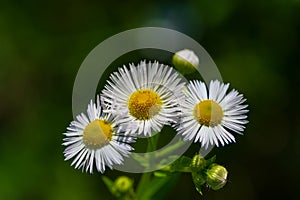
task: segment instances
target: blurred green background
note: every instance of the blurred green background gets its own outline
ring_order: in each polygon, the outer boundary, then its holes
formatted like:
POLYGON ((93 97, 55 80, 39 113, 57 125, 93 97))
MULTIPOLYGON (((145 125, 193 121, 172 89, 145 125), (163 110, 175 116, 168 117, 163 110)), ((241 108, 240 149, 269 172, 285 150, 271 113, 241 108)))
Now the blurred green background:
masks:
MULTIPOLYGON (((217 192, 207 189, 203 197, 197 194, 189 175, 181 175, 178 182, 174 182, 165 198, 180 199, 250 199, 299 199, 300 139, 299 94, 300 0, 281 1, 237 0, 192 0, 183 2, 177 1, 96 1, 87 2, 82 0, 64 1, 11 0, 0 2, 0 158, 0 200, 29 199, 64 200, 69 199, 80 200, 113 199, 102 182, 100 173, 89 175, 70 167, 70 162, 63 162, 62 134, 72 119, 71 99, 73 83, 81 63, 89 52, 102 41, 115 34, 128 29, 146 26, 156 26, 174 29, 190 36, 199 42, 208 52, 217 64, 225 82, 230 82, 233 87, 244 93, 250 108, 249 121, 244 136, 236 135, 237 143, 213 150, 210 155, 217 154, 217 161, 229 170, 229 182, 224 188, 217 192)), ((126 173, 107 170, 106 175, 113 178, 126 173)), ((126 174, 138 182, 139 174, 126 174)))

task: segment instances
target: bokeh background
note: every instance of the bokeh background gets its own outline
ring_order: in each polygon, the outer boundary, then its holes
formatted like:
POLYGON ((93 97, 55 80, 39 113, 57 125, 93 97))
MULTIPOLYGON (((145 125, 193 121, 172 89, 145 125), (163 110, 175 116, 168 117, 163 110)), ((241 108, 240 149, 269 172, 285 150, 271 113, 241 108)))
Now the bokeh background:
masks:
MULTIPOLYGON (((69 166, 70 162, 63 162, 62 134, 72 119, 71 99, 73 83, 81 63, 89 52, 100 42, 113 35, 125 30, 145 26, 155 26, 171 28, 186 34, 198 41, 209 53, 217 65, 225 82, 230 82, 233 87, 244 93, 250 108, 249 121, 244 136, 237 136, 237 143, 213 150, 210 155, 217 154, 217 161, 229 170, 229 182, 225 187, 217 192, 206 189, 202 198, 195 190, 190 176, 186 174, 181 175, 178 181, 171 184, 163 198, 182 199, 243 199, 247 200, 260 199, 299 199, 300 148, 299 88, 300 0, 281 1, 237 0, 192 0, 183 2, 179 1, 92 1, 74 0, 70 1, 6 0, 0 2, 0 200, 29 199, 62 200, 69 199, 76 200, 113 199, 103 183, 100 174, 86 174, 69 166)), ((113 179, 120 175, 128 175, 138 182, 139 175, 107 170, 105 174, 113 179)), ((115 65, 137 60, 141 54, 130 54, 115 65)), ((166 56, 164 62, 170 62, 166 56)))

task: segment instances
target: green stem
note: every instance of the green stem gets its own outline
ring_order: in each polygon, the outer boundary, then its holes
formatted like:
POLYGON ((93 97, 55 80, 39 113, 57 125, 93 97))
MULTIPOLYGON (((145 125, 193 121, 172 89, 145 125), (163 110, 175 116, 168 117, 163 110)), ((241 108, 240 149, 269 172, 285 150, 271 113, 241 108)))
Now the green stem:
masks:
POLYGON ((163 157, 173 152, 177 149, 181 147, 184 143, 183 141, 180 141, 176 143, 171 146, 168 147, 158 152, 156 156, 159 157, 157 158, 163 157))
POLYGON ((179 169, 173 170, 172 170, 170 166, 172 165, 169 165, 161 169, 160 170, 168 172, 178 172, 191 173, 192 171, 193 170, 189 167, 183 167, 179 169))
POLYGON ((155 150, 156 150, 157 146, 158 138, 159 138, 159 134, 157 134, 152 137, 148 138, 148 141, 147 152, 151 152, 155 150))
POLYGON ((151 172, 149 173, 144 173, 141 178, 137 187, 135 199, 137 200, 142 199, 143 194, 145 190, 146 190, 151 179, 152 172, 151 174, 151 172))
MULTIPOLYGON (((148 172, 150 173, 144 173, 141 177, 141 178, 137 187, 136 194, 135 198, 136 200, 143 199, 143 195, 149 186, 149 184, 151 180, 152 172, 148 172)), ((159 134, 156 134, 155 136, 148 138, 148 141, 147 152, 151 152, 155 150, 157 148, 157 144, 159 136, 159 134)), ((148 158, 148 163, 151 164, 150 160, 152 159, 150 158, 148 158)), ((151 167, 150 165, 149 167, 151 167)))

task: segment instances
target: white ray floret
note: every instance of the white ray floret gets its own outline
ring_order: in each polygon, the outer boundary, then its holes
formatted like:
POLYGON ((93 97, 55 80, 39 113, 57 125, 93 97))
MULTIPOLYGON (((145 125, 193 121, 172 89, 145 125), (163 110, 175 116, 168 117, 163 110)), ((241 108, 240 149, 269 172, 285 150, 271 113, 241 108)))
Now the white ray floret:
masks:
POLYGON ((115 164, 119 165, 123 163, 124 157, 128 157, 133 148, 127 143, 131 143, 136 140, 132 137, 128 137, 118 131, 116 126, 115 119, 111 115, 103 114, 100 103, 99 96, 97 96, 97 103, 91 101, 87 109, 87 115, 82 113, 76 117, 76 120, 72 121, 64 134, 65 136, 63 144, 66 148, 64 151, 65 160, 73 159, 71 166, 75 165, 75 168, 82 168, 82 171, 93 173, 94 167, 95 165, 98 172, 104 173, 106 166, 112 169, 115 164))
POLYGON ((176 122, 179 115, 179 101, 183 99, 183 95, 182 91, 184 84, 178 73, 172 68, 157 62, 149 63, 143 61, 136 66, 130 64, 128 69, 125 65, 110 76, 110 79, 102 92, 104 101, 106 103, 111 107, 106 111, 120 117, 119 121, 124 129, 138 135, 151 136, 152 134, 160 131, 164 125, 168 125, 176 122))
POLYGON ((246 113, 249 111, 246 109, 248 105, 242 105, 247 100, 234 89, 227 94, 226 94, 230 84, 221 83, 217 80, 210 82, 208 90, 205 84, 200 81, 196 80, 189 83, 184 91, 185 95, 185 101, 183 101, 181 105, 182 109, 182 122, 176 125, 177 132, 183 135, 186 140, 194 140, 194 142, 200 142, 202 147, 208 148, 209 145, 214 145, 219 146, 219 142, 223 146, 232 142, 235 142, 235 137, 229 132, 234 132, 240 134, 244 131, 246 122, 248 124, 246 113))

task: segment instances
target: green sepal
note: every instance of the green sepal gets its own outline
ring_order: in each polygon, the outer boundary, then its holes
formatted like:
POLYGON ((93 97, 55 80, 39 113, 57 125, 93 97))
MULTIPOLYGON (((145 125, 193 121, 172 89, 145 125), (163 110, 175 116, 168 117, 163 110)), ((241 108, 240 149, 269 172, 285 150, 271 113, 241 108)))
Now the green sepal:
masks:
POLYGON ((213 164, 216 160, 216 155, 214 155, 214 156, 207 160, 206 161, 206 167, 208 167, 213 164))

